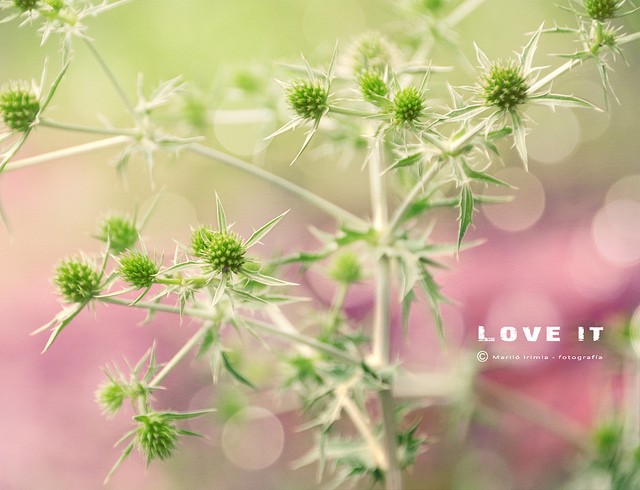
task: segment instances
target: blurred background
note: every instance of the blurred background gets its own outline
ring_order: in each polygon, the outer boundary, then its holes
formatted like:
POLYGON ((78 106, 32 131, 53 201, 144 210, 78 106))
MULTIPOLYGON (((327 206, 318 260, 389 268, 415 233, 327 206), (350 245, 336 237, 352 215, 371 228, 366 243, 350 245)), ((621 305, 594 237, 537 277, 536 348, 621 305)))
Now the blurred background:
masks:
MULTIPOLYGON (((623 335, 640 297, 640 95, 640 48, 637 42, 624 47, 625 58, 612 63, 611 81, 621 105, 611 100, 607 112, 530 109, 530 174, 507 145, 492 174, 519 187, 513 203, 480 208, 468 237, 486 239, 486 243, 461 254, 438 278, 456 304, 444 307, 449 351, 442 353, 425 304, 416 308, 408 341, 398 332, 394 346, 409 369, 419 374, 466 363, 481 371, 468 398, 454 405, 423 407, 422 424, 434 441, 407 478, 407 489, 478 490, 558 488, 576 477, 588 458, 576 440, 583 436, 585 446, 597 427, 622 409, 628 353, 623 335), (603 355, 598 362, 475 362, 477 325, 485 325, 494 335, 501 325, 563 325, 560 344, 489 348, 490 353, 603 355), (579 325, 606 327, 602 342, 577 344, 574 332, 579 325), (460 412, 471 421, 460 433, 450 427, 460 412)), ((133 157, 122 178, 114 168, 119 151, 109 149, 0 175, 0 199, 11 229, 0 231, 0 455, 0 488, 10 490, 54 489, 316 489, 315 468, 291 469, 292 464, 312 447, 312 435, 298 430, 304 419, 269 393, 254 393, 230 382, 212 387, 207 363, 186 363, 167 379, 160 404, 180 411, 214 405, 219 411, 194 426, 209 438, 184 442, 172 461, 147 467, 140 456, 134 453, 105 488, 101 482, 121 452, 111 446, 130 428, 127 413, 106 421, 94 401, 94 391, 104 378, 101 369, 110 363, 136 362, 155 340, 160 360, 170 359, 195 326, 161 314, 143 326, 144 314, 112 307, 83 312, 45 355, 40 354, 46 337, 28 335, 60 311, 50 278, 57 260, 80 251, 97 255, 103 245, 92 238, 100 218, 111 212, 130 213, 147 207, 161 189, 163 194, 142 235, 148 248, 170 256, 177 242, 187 243, 193 226, 215 222, 214 193, 218 193, 241 236, 287 209, 292 211, 257 253, 264 256, 318 247, 308 227, 331 228, 333 224, 311 207, 258 180, 193 155, 158 158, 151 179, 144 161, 133 157)), ((132 99, 139 73, 144 73, 143 88, 149 92, 162 81, 182 75, 191 89, 163 118, 175 128, 175 112, 183 111, 206 137, 206 142, 288 178, 357 214, 369 215, 368 180, 361 168, 362 152, 335 154, 332 142, 321 135, 298 163, 288 166, 304 137, 301 129, 268 143, 263 138, 284 123, 262 108, 278 103, 280 89, 271 80, 290 76, 278 63, 300 63, 300 52, 315 65, 326 65, 337 39, 342 53, 356 36, 375 29, 391 38, 428 30, 420 16, 405 16, 399 2, 376 0, 169 1, 137 0, 88 21, 89 34, 132 99), (252 109, 247 123, 229 116, 237 109, 252 109)), ((473 40, 492 58, 509 57, 542 22, 574 25, 573 16, 545 1, 487 0, 456 27, 459 52, 447 45, 434 47, 432 64, 454 66, 452 74, 434 74, 430 83, 433 107, 447 103, 445 84, 469 85, 475 82, 473 40)), ((129 124, 124 106, 85 45, 76 42, 73 62, 47 114, 51 119, 95 126, 107 121, 117 127, 129 124)), ((14 21, 0 26, 0 80, 38 79, 48 57, 48 85, 60 63, 59 43, 54 37, 41 47, 35 29, 14 21)), ((554 84, 554 91, 577 95, 604 107, 598 72, 587 62, 554 84)), ((19 159, 93 140, 95 136, 38 128, 18 155, 19 159)), ((241 363, 256 383, 268 377, 279 346, 268 352, 258 345, 241 363)), ((571 37, 544 36, 535 64, 554 67, 563 61, 545 54, 575 51, 571 37)), ((437 239, 455 241, 457 211, 442 212, 434 234, 437 239)), ((320 303, 329 297, 319 276, 310 274, 302 281, 320 303)), ((368 305, 366 286, 347 300, 354 314, 368 305)), ((640 30, 638 13, 620 22, 630 33, 640 30)), ((177 127, 186 134, 195 129, 177 127)))

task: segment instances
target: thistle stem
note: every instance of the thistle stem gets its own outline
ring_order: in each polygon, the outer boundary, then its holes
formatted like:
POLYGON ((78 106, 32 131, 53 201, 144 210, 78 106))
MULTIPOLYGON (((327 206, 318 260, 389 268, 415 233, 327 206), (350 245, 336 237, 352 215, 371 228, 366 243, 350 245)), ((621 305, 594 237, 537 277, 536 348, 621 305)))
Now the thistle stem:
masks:
POLYGON ((162 381, 184 358, 200 341, 209 329, 211 325, 209 323, 205 323, 183 346, 164 366, 149 383, 149 388, 157 388, 162 381))
POLYGON ((279 176, 227 154, 204 145, 198 144, 192 144, 186 147, 186 148, 197 154, 216 161, 225 165, 255 176, 269 183, 273 184, 313 205, 317 208, 340 221, 359 228, 367 228, 366 222, 349 212, 327 200, 279 176))
POLYGON ((120 135, 115 137, 100 140, 42 154, 14 161, 6 167, 5 171, 15 170, 38 164, 45 163, 51 161, 74 156, 98 150, 108 148, 130 142, 130 136, 120 135))
POLYGON ((136 137, 137 135, 134 131, 130 130, 111 128, 99 128, 54 121, 46 119, 39 119, 39 125, 40 125, 56 129, 78 132, 82 132, 94 134, 109 135, 123 135, 132 137, 136 137))
MULTIPOLYGON (((391 353, 390 348, 391 326, 390 301, 391 259, 384 253, 376 260, 375 271, 376 288, 372 332, 372 365, 380 370, 389 366, 391 353)), ((397 461, 397 452, 395 414, 395 407, 392 391, 393 387, 390 385, 378 392, 384 437, 384 449, 387 466, 385 474, 385 490, 402 490, 402 474, 397 461)), ((388 236, 388 210, 387 206, 385 173, 382 172, 383 165, 382 161, 383 155, 382 140, 375 138, 368 163, 369 168, 372 208, 373 224, 380 237, 388 236)))
POLYGON ((123 102, 126 106, 131 115, 136 116, 136 112, 134 106, 121 85, 108 65, 91 40, 85 38, 85 43, 88 47, 107 76, 123 102))
MULTIPOLYGON (((292 343, 306 345, 340 360, 351 365, 360 365, 361 360, 353 358, 346 352, 338 349, 330 345, 299 333, 288 331, 284 331, 276 326, 262 321, 248 318, 242 318, 242 320, 253 327, 256 331, 291 342, 292 343)), ((212 310, 185 307, 182 311, 177 307, 165 304, 157 303, 146 303, 140 302, 133 304, 127 299, 112 297, 101 297, 100 302, 142 309, 150 311, 170 313, 178 315, 186 315, 204 320, 211 320, 213 314, 212 310)))

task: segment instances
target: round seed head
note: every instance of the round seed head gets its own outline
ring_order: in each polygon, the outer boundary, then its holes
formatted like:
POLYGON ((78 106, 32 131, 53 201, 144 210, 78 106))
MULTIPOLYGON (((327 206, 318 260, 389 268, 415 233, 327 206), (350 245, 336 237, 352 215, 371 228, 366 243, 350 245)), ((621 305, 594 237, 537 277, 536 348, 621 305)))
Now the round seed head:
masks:
POLYGON ((109 216, 100 224, 100 233, 97 238, 105 243, 109 241, 110 251, 117 255, 134 246, 138 239, 139 235, 139 231, 133 220, 119 216, 109 216))
POLYGON ((64 0, 46 0, 46 4, 50 6, 52 9, 57 11, 61 10, 64 6, 64 0))
POLYGON ((145 254, 136 250, 127 253, 119 259, 120 265, 118 272, 121 277, 129 284, 139 289, 148 288, 154 283, 155 277, 159 270, 157 265, 145 254))
POLYGON ((619 0, 584 0, 584 6, 587 13, 591 18, 600 22, 603 22, 615 17, 616 12, 623 3, 619 0))
POLYGON ((178 430, 174 425, 158 414, 153 413, 143 416, 137 417, 140 423, 136 432, 136 440, 139 448, 146 458, 148 463, 152 462, 155 459, 163 460, 168 459, 175 448, 178 435, 178 430))
POLYGON ((70 258, 62 261, 57 267, 54 282, 58 288, 60 293, 67 302, 74 303, 85 303, 101 293, 100 275, 91 264, 80 258, 70 258))
POLYGON ((422 4, 425 9, 429 11, 434 12, 439 11, 445 4, 445 0, 422 0, 422 4))
POLYGON ((376 102, 380 97, 384 97, 388 94, 389 89, 380 72, 376 70, 364 70, 358 76, 358 82, 361 93, 364 99, 371 102, 376 102))
POLYGON ((297 115, 305 119, 315 120, 321 118, 325 113, 327 109, 327 101, 328 95, 327 90, 318 83, 305 80, 300 80, 288 87, 286 96, 290 106, 297 115))
POLYGON ((348 285, 358 282, 362 279, 362 272, 360 262, 357 255, 353 252, 344 252, 335 259, 329 271, 330 277, 336 282, 348 285))
POLYGON ((211 266, 214 271, 224 273, 228 272, 237 273, 241 270, 246 260, 245 257, 246 250, 237 234, 228 232, 213 231, 203 226, 195 230, 192 236, 192 249, 195 256, 201 258, 211 266))
POLYGON ((111 415, 115 414, 119 410, 127 396, 127 391, 126 386, 111 380, 110 380, 101 385, 100 387, 96 392, 96 401, 101 406, 104 413, 111 415))
POLYGON ((393 102, 393 119, 396 124, 410 124, 417 122, 426 106, 424 97, 416 87, 410 86, 399 91, 395 96, 393 102))
POLYGON ((482 89, 482 95, 487 105, 493 106, 503 111, 509 111, 526 102, 529 88, 521 67, 517 64, 513 62, 495 62, 483 76, 482 89))
POLYGON ((40 110, 40 103, 36 94, 25 81, 9 84, 0 94, 0 113, 4 122, 9 129, 23 132, 29 129, 36 119, 40 110))
POLYGON ((26 12, 32 10, 36 8, 38 3, 38 0, 14 0, 14 4, 16 8, 20 9, 21 11, 26 12))
POLYGON ((383 74, 387 67, 393 65, 393 49, 390 43, 383 36, 378 33, 369 33, 360 37, 354 44, 352 50, 353 55, 354 73, 358 74, 362 71, 367 70, 377 71, 383 74))

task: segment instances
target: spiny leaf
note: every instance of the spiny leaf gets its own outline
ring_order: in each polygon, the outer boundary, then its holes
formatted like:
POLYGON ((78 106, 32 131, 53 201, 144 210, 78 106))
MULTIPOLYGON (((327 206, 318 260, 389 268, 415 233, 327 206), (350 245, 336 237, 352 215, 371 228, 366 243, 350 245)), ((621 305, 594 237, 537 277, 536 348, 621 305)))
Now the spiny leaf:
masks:
POLYGON ((271 220, 267 223, 254 232, 251 236, 245 243, 245 248, 249 248, 260 241, 260 239, 266 235, 289 211, 285 211, 285 212, 275 218, 271 220))
POLYGON ((420 162, 424 155, 422 152, 416 152, 405 157, 393 163, 386 171, 389 171, 400 168, 411 166, 416 164, 420 162))
POLYGON ((226 232, 228 227, 226 215, 223 206, 219 197, 216 192, 216 209, 218 225, 218 229, 223 232, 226 232))
POLYGON ((253 389, 256 389, 255 385, 248 380, 248 379, 238 372, 229 359, 229 358, 225 352, 222 352, 221 355, 223 363, 225 368, 236 380, 245 385, 253 389))
POLYGON ((473 194, 469 185, 465 184, 462 188, 459 201, 459 207, 460 211, 459 218, 459 228, 457 244, 457 249, 459 250, 464 236, 468 228, 472 221, 472 217, 474 208, 474 201, 473 194))
POLYGON ((465 173, 469 178, 480 181, 493 184, 500 186, 512 187, 510 184, 487 174, 483 172, 479 172, 474 170, 470 167, 466 161, 463 161, 463 168, 465 173))

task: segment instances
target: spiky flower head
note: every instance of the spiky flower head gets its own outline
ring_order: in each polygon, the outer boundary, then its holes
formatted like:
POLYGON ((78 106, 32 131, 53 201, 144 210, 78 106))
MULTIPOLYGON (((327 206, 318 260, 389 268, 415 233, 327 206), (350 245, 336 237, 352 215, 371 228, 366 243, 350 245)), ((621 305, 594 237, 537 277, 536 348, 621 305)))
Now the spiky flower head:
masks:
POLYGON ((25 12, 33 10, 38 6, 39 1, 37 0, 14 0, 14 4, 16 8, 20 9, 23 12, 25 12))
POLYGON ((436 12, 442 9, 442 7, 446 4, 445 0, 422 0, 421 3, 423 7, 427 10, 431 12, 436 12))
POLYGON ((105 414, 114 415, 120 408, 128 395, 128 387, 125 385, 111 378, 99 387, 95 395, 96 401, 100 406, 105 414))
POLYGON ((171 455, 176 446, 179 431, 174 424, 161 415, 156 413, 136 416, 135 418, 139 423, 136 433, 136 441, 139 449, 145 457, 148 464, 156 459, 163 460, 168 459, 171 455))
POLYGON ((509 112, 519 105, 523 104, 527 100, 529 87, 521 66, 513 61, 499 61, 492 64, 487 71, 483 74, 481 83, 482 91, 482 96, 487 105, 496 107, 502 111, 509 112))
POLYGON ((238 273, 242 268, 246 261, 245 257, 246 249, 238 235, 232 232, 224 231, 215 231, 208 229, 204 225, 193 231, 191 243, 194 255, 202 259, 210 265, 214 272, 226 273, 227 272, 238 273))
POLYGON ((382 97, 388 96, 389 88, 382 75, 378 70, 364 70, 359 73, 358 78, 358 82, 361 94, 365 100, 375 103, 382 97))
POLYGON ((40 102, 36 91, 27 82, 21 81, 12 83, 5 87, 0 94, 0 113, 4 122, 9 129, 22 132, 27 131, 36 120, 40 110, 40 102))
POLYGON ((352 54, 354 69, 354 73, 358 74, 362 71, 367 70, 377 71, 383 74, 387 68, 393 64, 393 58, 394 58, 392 45, 379 33, 374 32, 365 34, 358 39, 354 44, 352 48, 352 54))
POLYGON ((619 0, 584 0, 584 7, 589 17, 600 22, 604 22, 615 17, 616 11, 619 9, 623 2, 619 0))
POLYGON ((74 303, 85 303, 101 293, 101 274, 86 259, 78 258, 70 258, 62 261, 57 267, 54 282, 58 288, 60 293, 67 302, 74 303))
POLYGON ((300 80, 295 82, 287 88, 286 95, 287 100, 290 106, 296 114, 304 119, 313 120, 318 120, 324 115, 328 108, 327 104, 328 94, 327 90, 320 83, 308 80, 300 80))
POLYGON ((334 261, 329 272, 331 278, 338 283, 349 285, 358 282, 362 279, 362 269, 357 255, 354 252, 348 251, 339 255, 334 261))
POLYGON ((148 288, 154 283, 156 274, 158 273, 158 266, 145 254, 137 250, 133 250, 119 258, 120 266, 117 273, 129 284, 139 289, 148 288))
POLYGON ((396 124, 403 125, 412 124, 418 121, 422 114, 426 106, 423 94, 415 86, 412 86, 399 90, 396 94, 393 100, 393 119, 396 124))
POLYGON ((54 10, 58 11, 62 9, 64 6, 64 0, 46 0, 46 4, 54 10))
POLYGON ((134 221, 130 218, 114 215, 104 219, 100 226, 100 231, 97 238, 104 242, 109 242, 110 251, 117 255, 134 246, 138 239, 139 235, 139 230, 134 221))

